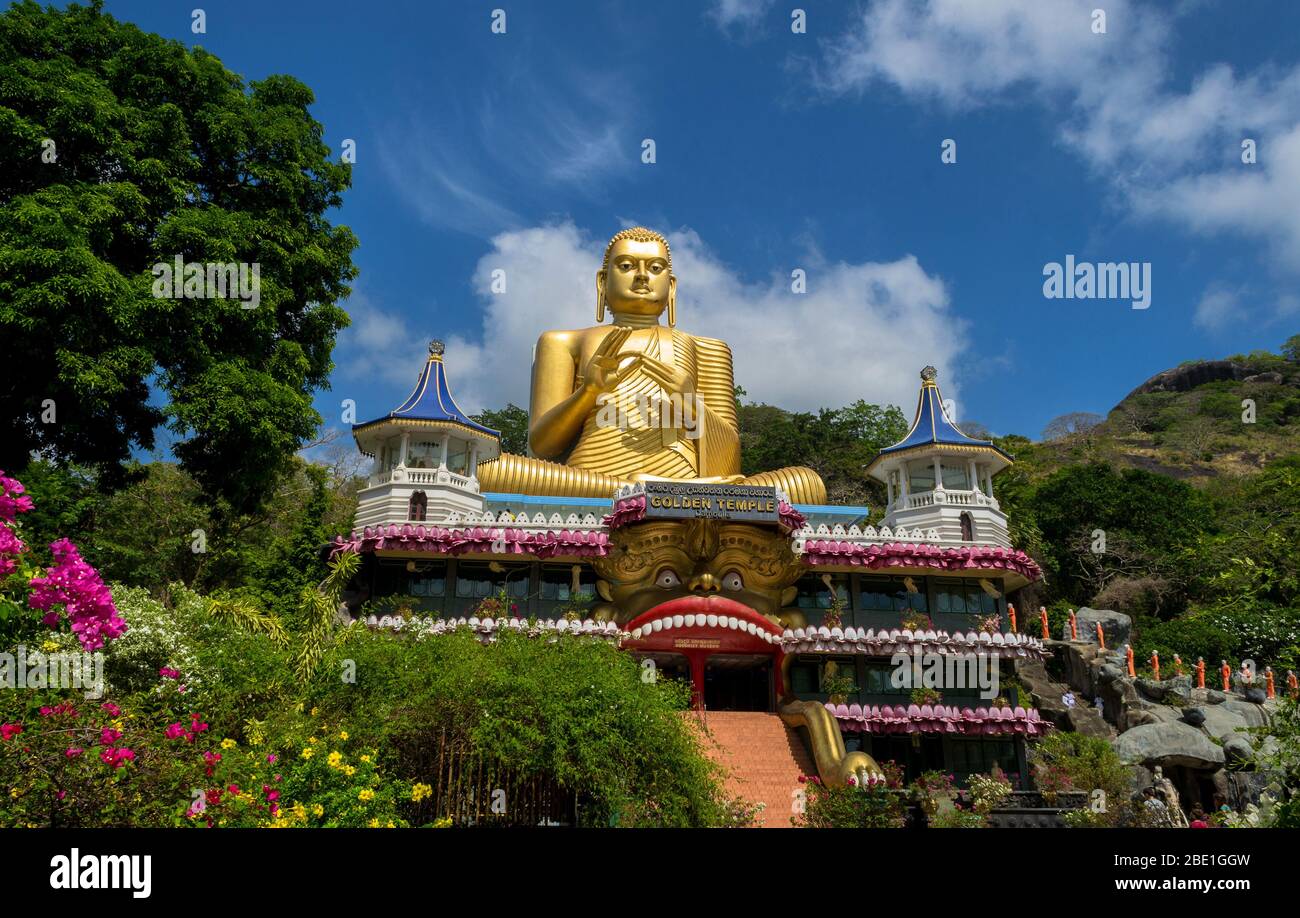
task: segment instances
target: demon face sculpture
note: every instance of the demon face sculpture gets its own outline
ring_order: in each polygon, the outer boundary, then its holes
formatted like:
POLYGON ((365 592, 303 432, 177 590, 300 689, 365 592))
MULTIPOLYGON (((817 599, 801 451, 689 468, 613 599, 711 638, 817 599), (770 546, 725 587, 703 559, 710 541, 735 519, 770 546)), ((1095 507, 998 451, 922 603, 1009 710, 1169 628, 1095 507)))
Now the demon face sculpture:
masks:
POLYGON ((796 624, 797 610, 782 610, 796 596, 793 585, 803 571, 787 537, 775 529, 748 524, 695 519, 680 521, 650 521, 624 526, 611 534, 609 554, 593 562, 600 579, 596 587, 604 603, 596 609, 596 615, 624 625, 652 609, 674 600, 687 600, 673 605, 676 611, 723 612, 734 602, 780 626, 796 624))

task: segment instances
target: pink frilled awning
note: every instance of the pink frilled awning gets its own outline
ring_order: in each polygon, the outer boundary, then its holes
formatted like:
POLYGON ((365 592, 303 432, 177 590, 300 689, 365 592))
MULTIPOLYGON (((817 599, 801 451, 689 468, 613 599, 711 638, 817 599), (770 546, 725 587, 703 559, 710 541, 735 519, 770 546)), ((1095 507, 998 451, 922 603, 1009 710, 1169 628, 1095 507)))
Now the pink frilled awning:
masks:
POLYGON ((347 537, 339 536, 331 543, 331 557, 343 552, 365 553, 380 550, 422 551, 431 553, 455 555, 469 553, 520 554, 543 559, 553 557, 594 557, 608 554, 608 533, 599 530, 565 529, 533 531, 515 527, 485 526, 472 525, 461 528, 404 524, 366 528, 347 537))
POLYGON ((1023 551, 995 546, 942 547, 935 545, 896 542, 877 544, 831 539, 810 538, 803 542, 802 551, 804 562, 810 566, 843 565, 871 568, 905 567, 910 568, 929 568, 943 571, 988 570, 1010 570, 1032 581, 1041 578, 1042 573, 1037 563, 1023 551))
POLYGON ((1036 710, 1020 707, 960 708, 955 706, 935 705, 863 706, 855 703, 850 705, 826 703, 826 707, 844 730, 877 734, 900 733, 941 733, 975 735, 1041 735, 1049 727, 1036 710))
MULTIPOLYGON (((612 512, 603 517, 603 521, 610 530, 644 519, 646 512, 646 496, 643 492, 618 498, 614 502, 612 512)), ((783 499, 778 502, 778 522, 785 532, 797 532, 806 525, 806 518, 792 505, 783 499)))

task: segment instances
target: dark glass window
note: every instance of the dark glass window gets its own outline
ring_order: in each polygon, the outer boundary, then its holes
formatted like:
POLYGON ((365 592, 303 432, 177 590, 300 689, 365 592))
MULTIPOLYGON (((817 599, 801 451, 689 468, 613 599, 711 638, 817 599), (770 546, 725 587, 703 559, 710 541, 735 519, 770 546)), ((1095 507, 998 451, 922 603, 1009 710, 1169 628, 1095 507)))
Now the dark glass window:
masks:
POLYGON ((976 581, 937 580, 935 588, 937 611, 941 614, 955 614, 988 615, 997 612, 997 600, 982 589, 976 581))
MULTIPOLYGON (((810 574, 801 578, 796 585, 797 591, 796 605, 802 609, 826 609, 830 607, 831 594, 822 580, 820 574, 810 574)), ((831 574, 831 582, 846 611, 849 607, 849 582, 847 574, 831 574)))
POLYGON ((863 610, 885 612, 901 612, 911 610, 928 613, 928 602, 923 578, 873 577, 863 576, 860 581, 859 592, 860 606, 863 610), (912 592, 908 590, 908 578, 916 591, 912 592))
POLYGON ((502 571, 493 571, 487 562, 457 562, 455 589, 457 615, 468 615, 478 602, 496 593, 506 584, 511 602, 519 605, 518 614, 524 614, 527 610, 522 606, 528 595, 529 585, 529 564, 501 563, 502 571))

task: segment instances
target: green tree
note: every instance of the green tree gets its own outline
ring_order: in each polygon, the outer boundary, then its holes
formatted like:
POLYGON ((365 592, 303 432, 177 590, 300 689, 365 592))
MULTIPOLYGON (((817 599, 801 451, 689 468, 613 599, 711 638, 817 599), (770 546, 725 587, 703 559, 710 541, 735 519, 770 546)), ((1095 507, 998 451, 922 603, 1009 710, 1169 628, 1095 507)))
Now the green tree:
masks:
POLYGON ((487 410, 472 416, 473 420, 501 433, 501 450, 523 456, 527 453, 529 416, 527 411, 509 402, 506 407, 498 410, 487 410))
POLYGON ((312 91, 289 76, 273 76, 247 85, 210 53, 147 33, 104 14, 98 2, 59 10, 23 1, 0 15, 0 260, 0 331, 5 369, 0 386, 0 468, 20 470, 34 451, 117 473, 133 448, 153 448, 155 427, 165 423, 179 438, 173 452, 206 490, 237 514, 265 500, 297 450, 320 424, 311 394, 327 384, 335 335, 349 320, 337 302, 349 293, 355 236, 324 218, 350 184, 350 166, 330 160, 321 125, 309 113, 312 91), (181 261, 258 264, 261 300, 255 309, 233 298, 162 298, 154 295, 154 264, 181 261))

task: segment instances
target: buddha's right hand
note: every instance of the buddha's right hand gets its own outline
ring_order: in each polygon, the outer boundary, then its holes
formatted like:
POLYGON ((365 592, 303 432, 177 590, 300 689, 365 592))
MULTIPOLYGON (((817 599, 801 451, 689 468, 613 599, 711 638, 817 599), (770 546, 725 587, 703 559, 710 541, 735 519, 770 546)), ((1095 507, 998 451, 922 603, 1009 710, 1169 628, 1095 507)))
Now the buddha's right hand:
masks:
POLYGON ((603 340, 587 363, 584 373, 584 385, 595 395, 612 393, 617 387, 641 362, 641 355, 620 354, 619 349, 631 333, 631 328, 614 328, 603 340))

